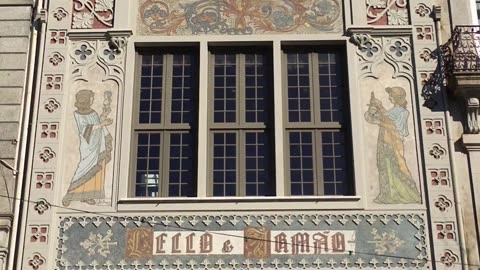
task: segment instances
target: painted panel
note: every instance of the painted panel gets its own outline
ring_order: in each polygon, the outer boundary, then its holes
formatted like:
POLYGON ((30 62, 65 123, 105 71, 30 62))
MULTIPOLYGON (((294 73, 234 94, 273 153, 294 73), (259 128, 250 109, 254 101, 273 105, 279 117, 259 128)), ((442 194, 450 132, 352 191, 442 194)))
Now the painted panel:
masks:
POLYGON ((190 35, 209 34, 232 35, 267 34, 301 33, 340 32, 342 28, 342 5, 340 0, 263 0, 259 1, 253 0, 184 0, 180 1, 164 0, 140 0, 137 32, 141 35, 190 35))
POLYGON ((57 256, 58 269, 68 269, 81 265, 86 268, 103 269, 190 269, 202 268, 232 269, 265 269, 292 268, 315 269, 325 267, 332 268, 379 267, 385 265, 392 267, 415 268, 429 268, 424 215, 416 212, 403 214, 352 214, 330 215, 307 214, 295 215, 222 215, 210 216, 202 215, 180 216, 150 216, 110 217, 102 216, 80 217, 60 217, 57 256))
POLYGON ((357 53, 360 58, 359 68, 360 72, 359 84, 362 94, 362 105, 364 105, 364 118, 366 123, 364 127, 365 146, 368 150, 364 153, 366 160, 376 160, 376 162, 365 162, 368 178, 369 202, 385 206, 389 205, 422 204, 422 199, 420 189, 420 176, 418 162, 417 145, 414 122, 414 99, 412 95, 413 80, 411 47, 409 38, 375 38, 365 35, 357 35, 351 40, 360 47, 357 53))

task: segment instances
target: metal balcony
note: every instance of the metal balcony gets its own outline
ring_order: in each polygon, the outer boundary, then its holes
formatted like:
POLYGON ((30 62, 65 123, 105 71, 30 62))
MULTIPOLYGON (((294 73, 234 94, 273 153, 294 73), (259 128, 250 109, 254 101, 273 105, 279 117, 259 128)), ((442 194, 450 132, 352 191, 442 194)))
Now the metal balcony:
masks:
POLYGON ((480 73, 480 26, 476 25, 477 26, 457 26, 454 31, 452 38, 453 44, 453 73, 480 73))

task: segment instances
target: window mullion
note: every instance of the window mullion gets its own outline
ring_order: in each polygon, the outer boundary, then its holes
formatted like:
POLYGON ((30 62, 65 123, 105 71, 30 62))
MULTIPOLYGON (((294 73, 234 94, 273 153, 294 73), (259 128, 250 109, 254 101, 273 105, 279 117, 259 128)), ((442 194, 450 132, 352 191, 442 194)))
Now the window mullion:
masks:
POLYGON ((213 124, 213 107, 208 105, 214 102, 210 102, 213 98, 213 67, 214 61, 213 57, 208 50, 208 45, 205 41, 200 43, 199 65, 198 66, 199 70, 198 83, 198 117, 197 154, 197 197, 201 198, 209 196, 208 192, 212 186, 212 170, 213 166, 209 159, 213 154, 212 150, 213 146, 212 140, 213 136, 208 127, 213 124))
POLYGON ((321 130, 318 129, 312 132, 314 132, 314 140, 313 140, 315 152, 314 161, 314 165, 315 169, 314 174, 314 179, 316 179, 315 183, 314 181, 316 194, 315 195, 319 196, 323 196, 324 194, 324 185, 323 162, 322 139, 322 134, 321 130))
POLYGON ((313 123, 316 127, 321 121, 320 114, 320 101, 319 84, 319 80, 318 76, 319 72, 318 54, 316 53, 310 53, 309 58, 309 73, 311 85, 310 89, 311 97, 313 104, 312 110, 313 116, 313 123))
POLYGON ((237 130, 237 165, 238 163, 237 172, 237 196, 245 196, 246 194, 246 164, 245 155, 246 157, 245 149, 246 139, 245 131, 241 130, 237 130))
POLYGON ((287 103, 288 97, 287 64, 286 53, 282 51, 281 45, 280 41, 274 41, 273 48, 273 65, 272 70, 273 82, 273 109, 274 115, 270 117, 273 119, 274 127, 273 134, 275 138, 275 144, 272 148, 274 149, 273 153, 275 161, 275 189, 275 194, 278 196, 290 195, 289 154, 288 131, 286 128, 288 127, 288 108, 287 103))
POLYGON ((169 174, 169 170, 170 154, 169 156, 170 150, 170 132, 166 131, 162 132, 161 133, 161 139, 162 145, 161 143, 162 150, 161 148, 160 169, 160 175, 159 186, 160 184, 159 190, 160 188, 159 196, 164 197, 168 197, 169 174))
POLYGON ((162 116, 162 122, 164 126, 171 126, 171 110, 172 88, 173 65, 173 54, 167 54, 164 58, 165 63, 163 73, 163 100, 162 104, 164 112, 162 116))
POLYGON ((245 54, 237 54, 236 57, 236 92, 237 124, 239 127, 243 127, 246 121, 245 118, 245 102, 244 98, 245 94, 245 84, 244 80, 245 68, 245 54))

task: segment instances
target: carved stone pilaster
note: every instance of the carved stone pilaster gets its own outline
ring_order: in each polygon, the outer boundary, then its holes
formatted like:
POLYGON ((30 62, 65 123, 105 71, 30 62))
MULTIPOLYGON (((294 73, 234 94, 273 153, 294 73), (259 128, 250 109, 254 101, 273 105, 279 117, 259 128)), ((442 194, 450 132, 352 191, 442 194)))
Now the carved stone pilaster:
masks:
POLYGON ((480 133, 480 129, 478 123, 478 115, 480 107, 480 103, 478 98, 474 97, 469 97, 471 98, 467 98, 467 133, 472 134, 476 134, 480 133))
POLYGON ((0 250, 0 270, 5 270, 6 268, 6 260, 7 254, 6 250, 2 249, 1 247, 0 250))
POLYGON ((480 129, 478 119, 478 115, 480 112, 480 73, 462 73, 458 72, 453 74, 452 81, 452 89, 455 95, 460 97, 465 100, 466 110, 465 123, 464 130, 465 134, 480 134, 480 129))
POLYGON ((9 237, 11 226, 11 222, 10 218, 8 218, 4 219, 0 217, 0 270, 5 270, 6 268, 6 261, 8 256, 9 242, 9 237))

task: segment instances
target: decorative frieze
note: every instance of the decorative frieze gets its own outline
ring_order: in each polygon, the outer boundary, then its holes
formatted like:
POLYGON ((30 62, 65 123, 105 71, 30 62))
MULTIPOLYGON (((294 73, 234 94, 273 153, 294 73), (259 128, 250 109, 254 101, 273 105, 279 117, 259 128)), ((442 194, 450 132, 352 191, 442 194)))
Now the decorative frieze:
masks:
POLYGON ((44 269, 44 267, 43 267, 46 262, 46 260, 42 255, 38 253, 34 253, 28 260, 28 265, 32 268, 30 269, 37 270, 44 269))
POLYGON ((371 25, 409 25, 408 0, 366 0, 366 5, 367 23, 371 25))
POLYGON ((29 227, 30 231, 30 242, 33 243, 45 243, 45 245, 48 241, 49 227, 48 225, 37 225, 35 226, 31 226, 29 227))
POLYGON ((39 215, 43 215, 46 211, 50 210, 51 206, 45 199, 41 199, 37 201, 36 201, 33 208, 39 215))
POLYGON ((54 177, 54 173, 52 172, 36 172, 35 175, 36 182, 35 183, 35 188, 38 189, 46 189, 51 190, 53 189, 54 177))
POLYGON ((415 31, 415 35, 417 40, 420 41, 435 41, 435 38, 434 29, 432 25, 423 26, 419 25, 417 25, 414 27, 415 31))
POLYGON ((432 12, 432 9, 424 3, 419 3, 415 8, 415 14, 422 18, 426 18, 430 16, 432 12))
POLYGON ((55 52, 49 56, 48 60, 51 65, 55 67, 56 67, 63 63, 64 62, 64 58, 59 52, 55 52))
POLYGON ((43 108, 49 113, 53 113, 58 109, 60 108, 60 103, 54 98, 48 98, 44 104, 43 103, 43 108))
POLYGON ((85 267, 96 269, 111 269, 115 267, 122 269, 142 269, 150 267, 154 269, 190 269, 198 267, 214 267, 218 269, 261 269, 296 268, 319 269, 323 267, 338 268, 379 267, 383 265, 398 266, 418 269, 427 267, 429 258, 426 240, 425 221, 422 214, 367 214, 334 214, 326 215, 312 214, 290 215, 273 214, 269 215, 212 215, 168 216, 118 216, 62 217, 59 226, 59 245, 57 251, 57 264, 61 270, 80 263, 85 267))
POLYGON ((445 130, 443 120, 442 118, 437 118, 435 119, 424 119, 424 123, 425 133, 427 135, 431 135, 444 136, 445 134, 445 130))
POLYGON ((437 239, 442 240, 456 240, 456 236, 455 223, 453 222, 437 222, 435 227, 436 229, 436 235, 437 239))
POLYGON ((114 20, 114 0, 73 0, 72 23, 72 29, 99 29, 112 28, 114 20))
POLYGON ((441 160, 445 158, 447 153, 447 150, 439 144, 433 144, 429 149, 428 153, 429 153, 430 156, 437 160, 441 160))
POLYGON ((63 91, 63 75, 61 74, 46 74, 45 77, 45 89, 51 93, 57 92, 56 93, 63 91))
POLYGON ((275 0, 261 1, 249 0, 229 1, 225 0, 217 1, 186 0, 178 1, 149 0, 141 0, 139 4, 138 29, 139 34, 179 35, 215 34, 230 35, 269 34, 303 33, 303 34, 327 32, 341 32, 342 20, 342 1, 336 0, 317 0, 295 1, 289 0, 283 1, 275 0))
POLYGON ((52 161, 56 156, 56 153, 49 147, 44 147, 40 152, 38 155, 38 158, 44 163, 48 163, 52 161))
POLYGON ((440 260, 442 264, 443 264, 448 268, 450 268, 454 266, 459 263, 459 258, 453 251, 449 250, 445 250, 441 255, 440 260))
POLYGON ((449 170, 447 169, 432 169, 428 170, 430 174, 430 183, 432 187, 452 188, 451 187, 451 180, 449 174, 449 170))
POLYGON ((52 29, 54 30, 50 30, 50 38, 49 36, 50 44, 53 45, 65 45, 66 43, 66 39, 67 31, 65 30, 60 30, 52 29))
POLYGON ((56 140, 58 137, 58 128, 59 124, 57 123, 40 123, 40 137, 41 139, 45 139, 56 140))
POLYGON ((53 17, 59 22, 60 22, 68 16, 68 12, 62 7, 57 7, 52 14, 53 17))

